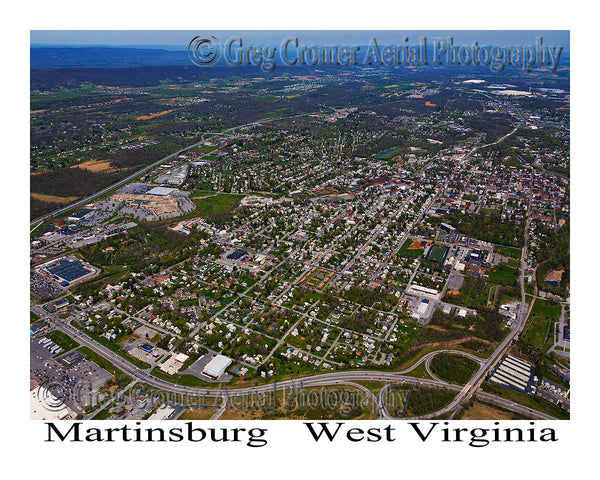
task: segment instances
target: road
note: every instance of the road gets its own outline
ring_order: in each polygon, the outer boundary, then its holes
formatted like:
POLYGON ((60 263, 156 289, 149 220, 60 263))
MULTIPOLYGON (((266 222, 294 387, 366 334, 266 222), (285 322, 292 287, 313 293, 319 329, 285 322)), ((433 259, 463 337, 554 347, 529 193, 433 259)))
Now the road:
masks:
MULTIPOLYGON (((69 204, 42 216, 37 218, 30 222, 30 226, 32 230, 39 224, 52 217, 59 215, 79 206, 84 205, 114 189, 119 187, 174 157, 203 144, 205 140, 202 140, 193 144, 181 149, 174 153, 168 155, 120 180, 109 186, 93 194, 69 204)), ((215 134, 211 139, 224 136, 237 129, 285 119, 294 118, 315 114, 320 112, 313 112, 285 117, 263 120, 236 126, 215 134)))
MULTIPOLYGON (((453 411, 474 394, 512 410, 524 412, 527 408, 490 395, 477 392, 486 375, 502 357, 524 326, 529 312, 525 301, 524 274, 527 267, 526 262, 528 231, 530 221, 531 199, 530 195, 519 281, 521 285, 522 300, 517 319, 508 335, 488 359, 481 359, 474 356, 470 356, 480 364, 480 368, 464 386, 453 385, 439 380, 428 380, 402 375, 425 361, 427 369, 431 359, 438 351, 425 356, 409 369, 402 372, 359 371, 337 372, 316 375, 295 381, 291 379, 277 384, 282 388, 293 388, 300 382, 302 386, 322 386, 353 381, 374 381, 399 382, 411 385, 441 386, 459 391, 453 401, 441 410, 420 418, 433 418, 453 411)), ((50 315, 39 306, 33 305, 31 310, 42 317, 47 317, 55 327, 105 358, 134 379, 169 392, 186 395, 203 395, 213 397, 223 397, 224 393, 221 389, 196 388, 176 385, 152 376, 149 369, 142 370, 109 349, 98 343, 84 333, 71 326, 68 320, 62 320, 50 315)), ((31 222, 31 226, 57 214, 86 203, 99 196, 129 181, 148 170, 171 158, 199 145, 204 142, 199 142, 161 159, 120 181, 94 194, 31 222)), ((227 391, 229 395, 248 395, 272 391, 276 387, 272 383, 227 391)), ((261 121, 231 128, 219 134, 221 136, 235 129, 265 122, 261 121)), ((484 147, 498 143, 516 131, 516 128, 495 142, 482 146, 484 147)), ((527 410, 529 415, 544 418, 542 413, 527 410)), ((386 418, 385 406, 379 405, 381 417, 386 418)), ((480 147, 474 147, 464 158, 468 157, 480 147)), ((355 261, 360 251, 345 268, 347 268, 355 261)), ((433 198, 422 211, 423 214, 431 204, 433 198)), ((260 281, 264 281, 267 273, 260 281)), ((303 114, 294 117, 307 115, 303 114)), ((273 121, 278 119, 265 120, 273 121)))
MULTIPOLYGON (((150 374, 150 369, 142 370, 114 352, 98 343, 82 332, 71 326, 68 320, 59 319, 44 311, 40 306, 34 305, 31 310, 43 317, 49 318, 52 325, 78 342, 105 358, 134 379, 175 395, 179 399, 196 399, 200 397, 218 398, 248 396, 268 393, 278 389, 292 389, 336 385, 352 385, 357 381, 373 381, 388 382, 395 385, 424 386, 449 388, 459 392, 454 401, 446 407, 434 413, 419 418, 433 418, 446 413, 457 407, 463 397, 462 393, 469 391, 472 380, 464 387, 444 382, 413 377, 404 375, 442 351, 431 352, 420 359, 408 369, 400 372, 358 371, 335 372, 320 374, 296 380, 292 379, 279 382, 236 389, 230 389, 199 387, 190 387, 177 385, 155 377, 150 374)), ((492 395, 478 391, 477 395, 486 401, 534 418, 545 419, 554 418, 545 414, 492 395)), ((464 355, 478 362, 481 366, 478 372, 484 371, 490 360, 485 360, 465 352, 446 350, 446 352, 464 355)), ((377 410, 381 419, 392 418, 385 409, 385 404, 381 403, 382 393, 377 401, 377 410)))
POLYGON ((30 226, 32 229, 49 218, 55 217, 72 209, 86 204, 116 188, 117 188, 129 182, 137 177, 161 164, 168 160, 204 143, 204 140, 203 140, 162 158, 151 164, 118 181, 111 185, 97 192, 82 199, 69 204, 34 220, 30 222, 30 226))

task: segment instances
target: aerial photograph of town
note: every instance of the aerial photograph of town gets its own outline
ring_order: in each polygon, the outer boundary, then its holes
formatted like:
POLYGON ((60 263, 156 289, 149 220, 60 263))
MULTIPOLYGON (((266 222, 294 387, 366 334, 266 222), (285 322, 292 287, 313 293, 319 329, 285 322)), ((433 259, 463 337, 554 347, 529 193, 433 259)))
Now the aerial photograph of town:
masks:
POLYGON ((56 41, 60 32, 30 31, 30 189, 29 304, 30 418, 34 420, 395 420, 564 420, 570 417, 570 31, 277 31, 147 32, 147 40, 124 31, 75 33, 66 41, 56 41))

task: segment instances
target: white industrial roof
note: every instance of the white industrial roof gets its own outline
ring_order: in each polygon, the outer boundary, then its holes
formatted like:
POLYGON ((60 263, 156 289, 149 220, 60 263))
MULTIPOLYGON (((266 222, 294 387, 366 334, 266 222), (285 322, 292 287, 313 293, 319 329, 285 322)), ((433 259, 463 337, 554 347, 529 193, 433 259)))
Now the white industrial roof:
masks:
POLYGON ((162 404, 157 410, 157 411, 152 414, 148 419, 149 420, 165 420, 169 418, 169 416, 176 410, 172 407, 167 405, 162 404))
POLYGON ((189 358, 189 356, 185 354, 181 353, 178 353, 174 358, 174 360, 181 363, 185 363, 189 358))
POLYGON ((151 189, 146 193, 149 195, 153 195, 164 196, 176 190, 175 188, 162 187, 158 186, 160 187, 155 187, 151 189))
POLYGON ((65 404, 47 389, 43 387, 36 387, 30 391, 30 419, 35 420, 43 420, 50 421, 63 419, 65 417, 69 414, 69 410, 65 404))
POLYGON ((204 367, 203 372, 204 373, 211 376, 216 378, 219 377, 232 362, 232 359, 223 355, 218 354, 204 367))

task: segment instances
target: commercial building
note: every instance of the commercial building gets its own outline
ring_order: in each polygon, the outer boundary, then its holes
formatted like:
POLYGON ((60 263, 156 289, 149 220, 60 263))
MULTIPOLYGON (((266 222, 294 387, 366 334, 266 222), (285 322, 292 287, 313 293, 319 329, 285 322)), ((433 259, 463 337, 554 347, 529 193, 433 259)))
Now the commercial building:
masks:
POLYGON ((434 296, 438 295, 439 292, 437 290, 425 287, 424 287, 420 285, 412 284, 414 285, 411 285, 409 290, 411 290, 416 293, 419 294, 425 294, 434 296))
POLYGON ((94 212, 96 211, 92 209, 83 209, 67 217, 67 221, 74 222, 80 221, 94 212))
POLYGON ((53 421, 66 419, 72 415, 72 411, 67 407, 61 399, 55 396, 53 392, 38 384, 36 380, 30 379, 30 420, 36 420, 53 421))
POLYGON ((426 312, 429 306, 429 300, 425 299, 423 299, 419 305, 418 310, 417 308, 417 313, 421 316, 425 315, 426 312))
POLYGON ((68 256, 53 260, 38 267, 37 270, 45 273, 59 282, 64 286, 68 285, 74 282, 81 281, 91 277, 96 273, 96 269, 82 260, 72 256, 68 256))
POLYGON ((147 343, 146 343, 139 346, 140 349, 148 353, 150 353, 153 351, 154 347, 155 346, 147 343))
POLYGON ((172 417, 175 412, 175 408, 169 405, 163 404, 147 419, 151 421, 154 420, 168 420, 172 417))
POLYGON ((152 188, 146 192, 147 195, 164 196, 168 195, 178 190, 175 188, 165 187, 161 187, 159 186, 157 187, 152 188))
POLYGON ((444 231, 448 233, 453 233, 455 232, 455 228, 452 226, 446 223, 441 223, 440 226, 440 228, 444 231))
POLYGON ((185 354, 181 353, 178 353, 174 358, 175 361, 180 363, 183 364, 189 359, 189 356, 185 354))
POLYGON ((536 390, 534 386, 537 379, 534 375, 534 370, 533 366, 522 360, 516 358, 508 354, 496 368, 493 374, 489 377, 488 381, 493 384, 500 386, 504 388, 524 393, 532 393, 536 390))
POLYGON ((214 378, 220 377, 225 371, 228 366, 232 364, 232 359, 223 355, 218 354, 205 366, 202 372, 203 373, 214 378))

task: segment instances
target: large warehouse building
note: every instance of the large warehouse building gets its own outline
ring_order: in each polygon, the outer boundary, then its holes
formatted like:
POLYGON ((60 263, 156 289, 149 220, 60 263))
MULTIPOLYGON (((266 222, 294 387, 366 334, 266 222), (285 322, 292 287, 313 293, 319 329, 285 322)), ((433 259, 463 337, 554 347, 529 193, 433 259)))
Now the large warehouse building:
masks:
POLYGON ((491 376, 488 381, 493 384, 512 390, 524 393, 532 393, 536 381, 535 372, 533 366, 524 361, 509 355, 508 354, 497 367, 491 376))
POLYGON ((225 371, 228 366, 232 363, 232 359, 223 355, 218 354, 205 366, 202 372, 203 373, 214 378, 220 377, 225 371))
POLYGON ((64 286, 87 279, 94 275, 98 271, 89 264, 73 256, 68 256, 56 259, 46 263, 36 268, 37 271, 43 272, 52 277, 64 286))

